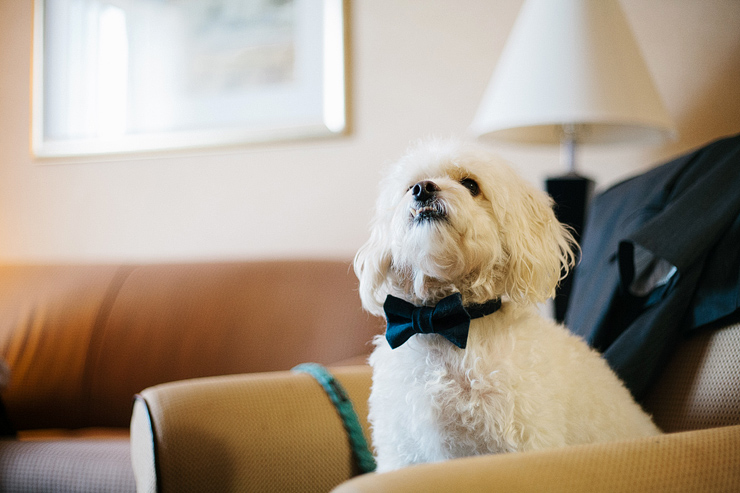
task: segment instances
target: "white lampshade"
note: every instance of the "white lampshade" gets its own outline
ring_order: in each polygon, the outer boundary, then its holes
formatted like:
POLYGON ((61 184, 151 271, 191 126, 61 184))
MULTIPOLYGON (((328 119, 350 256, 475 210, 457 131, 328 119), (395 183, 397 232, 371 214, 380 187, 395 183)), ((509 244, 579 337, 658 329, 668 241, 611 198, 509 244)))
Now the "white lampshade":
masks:
POLYGON ((649 142, 654 143, 675 135, 675 127, 658 94, 630 28, 617 0, 526 0, 507 42, 470 130, 478 137, 504 141, 528 143, 561 143, 564 126, 575 126, 578 143, 649 142))

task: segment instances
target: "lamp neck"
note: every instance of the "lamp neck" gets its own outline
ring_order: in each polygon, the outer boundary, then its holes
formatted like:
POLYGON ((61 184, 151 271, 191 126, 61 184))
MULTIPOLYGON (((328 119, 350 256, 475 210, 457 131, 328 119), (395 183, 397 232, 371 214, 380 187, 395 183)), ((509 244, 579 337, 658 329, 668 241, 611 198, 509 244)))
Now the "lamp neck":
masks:
POLYGON ((561 143, 561 159, 567 167, 569 173, 574 174, 576 173, 576 157, 577 133, 577 128, 575 124, 565 124, 562 126, 561 143))

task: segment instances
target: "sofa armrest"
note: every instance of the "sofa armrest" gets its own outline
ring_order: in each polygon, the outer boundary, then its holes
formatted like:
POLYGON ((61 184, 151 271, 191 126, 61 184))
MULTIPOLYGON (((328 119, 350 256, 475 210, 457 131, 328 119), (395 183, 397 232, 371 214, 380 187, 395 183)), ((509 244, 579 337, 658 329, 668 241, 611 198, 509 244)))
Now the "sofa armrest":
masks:
MULTIPOLYGON (((131 426, 132 456, 138 491, 178 492, 203 491, 327 491, 357 474, 350 445, 340 417, 319 384, 310 375, 288 372, 272 372, 196 379, 159 385, 142 391, 136 398, 131 426)), ((368 442, 367 403, 371 381, 371 370, 368 366, 332 367, 332 372, 346 390, 359 417, 368 442)))
POLYGON ((532 492, 589 492, 598 491, 621 492, 699 492, 736 491, 740 481, 740 425, 679 433, 628 441, 587 445, 514 454, 492 455, 453 460, 442 463, 417 465, 396 471, 380 474, 369 474, 350 480, 334 490, 335 493, 386 492, 401 492, 422 491, 432 493, 454 491, 476 492, 501 491, 532 492))

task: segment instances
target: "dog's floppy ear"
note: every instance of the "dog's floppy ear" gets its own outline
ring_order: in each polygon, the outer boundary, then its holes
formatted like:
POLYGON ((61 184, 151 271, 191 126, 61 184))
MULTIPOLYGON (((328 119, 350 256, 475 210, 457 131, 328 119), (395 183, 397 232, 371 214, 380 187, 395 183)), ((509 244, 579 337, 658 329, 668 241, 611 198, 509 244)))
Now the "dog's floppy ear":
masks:
POLYGON ((390 247, 390 237, 387 225, 381 222, 376 218, 372 227, 370 238, 358 251, 354 260, 354 270, 359 280, 359 290, 363 307, 369 312, 377 316, 383 316, 383 304, 388 293, 387 279, 391 268, 392 258, 390 247))
POLYGON ((515 301, 542 302, 555 295, 555 290, 560 281, 574 264, 574 248, 578 248, 569 228, 558 221, 553 210, 553 201, 546 193, 533 187, 519 177, 519 186, 510 197, 504 222, 503 233, 505 237, 504 246, 508 256, 504 282, 506 293, 515 301))

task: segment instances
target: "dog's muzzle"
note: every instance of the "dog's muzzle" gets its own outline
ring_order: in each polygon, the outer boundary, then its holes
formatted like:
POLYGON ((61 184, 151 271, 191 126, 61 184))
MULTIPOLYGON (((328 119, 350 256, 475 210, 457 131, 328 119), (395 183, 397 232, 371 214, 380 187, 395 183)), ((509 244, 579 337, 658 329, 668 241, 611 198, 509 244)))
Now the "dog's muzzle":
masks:
POLYGON ((417 183, 412 187, 411 192, 414 199, 410 209, 411 217, 414 222, 420 222, 440 220, 446 218, 446 212, 444 207, 438 196, 441 189, 433 181, 425 180, 417 183))

